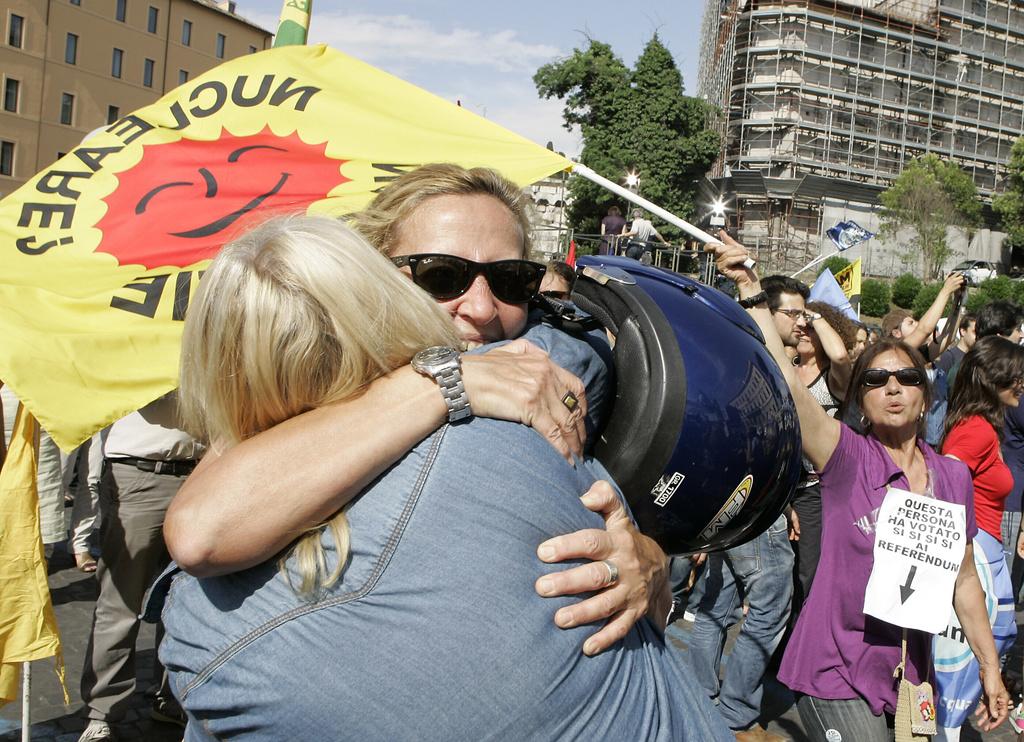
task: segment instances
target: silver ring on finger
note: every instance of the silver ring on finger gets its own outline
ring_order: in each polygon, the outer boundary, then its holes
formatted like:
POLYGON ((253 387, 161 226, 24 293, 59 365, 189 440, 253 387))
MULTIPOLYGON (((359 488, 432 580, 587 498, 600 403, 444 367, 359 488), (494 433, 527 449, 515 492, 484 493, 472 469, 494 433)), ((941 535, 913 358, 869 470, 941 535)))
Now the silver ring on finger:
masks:
POLYGON ((619 579, 619 570, 616 564, 609 560, 603 560, 602 563, 608 570, 608 574, 607 585, 611 585, 617 583, 619 579))

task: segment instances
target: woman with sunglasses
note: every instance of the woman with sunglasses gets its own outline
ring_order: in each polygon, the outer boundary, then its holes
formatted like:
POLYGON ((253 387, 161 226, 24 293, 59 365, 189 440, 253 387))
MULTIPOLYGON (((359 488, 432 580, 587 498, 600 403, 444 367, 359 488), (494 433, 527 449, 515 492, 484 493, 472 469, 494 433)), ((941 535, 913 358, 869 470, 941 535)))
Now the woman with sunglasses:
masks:
MULTIPOLYGON (((469 404, 455 411, 435 380, 406 364, 372 383, 361 396, 310 411, 259 434, 220 454, 208 453, 181 490, 168 511, 164 531, 170 553, 185 570, 200 576, 225 574, 259 564, 284 548, 297 534, 323 521, 445 421, 470 409, 473 415, 521 422, 536 429, 569 461, 583 453, 588 405, 597 407, 602 400, 588 397, 579 379, 553 364, 545 353, 523 339, 502 347, 461 358, 461 378, 469 404)), ((530 245, 525 193, 492 170, 432 164, 407 173, 383 189, 365 211, 354 216, 352 225, 443 307, 452 318, 464 349, 519 337, 527 327, 527 302, 538 291, 545 267, 527 260, 530 245)), ((581 559, 585 564, 538 579, 537 589, 545 598, 593 591, 597 594, 557 610, 554 623, 563 628, 609 620, 584 643, 583 652, 595 655, 623 637, 632 625, 647 615, 663 628, 671 600, 667 580, 667 557, 654 541, 639 533, 610 488, 605 488, 583 501, 605 518, 605 531, 589 529, 550 539, 538 545, 538 557, 545 563, 581 559)), ((376 321, 370 307, 365 322, 376 321)))
MULTIPOLYGON (((551 625, 548 605, 533 589, 536 542, 563 529, 598 526, 602 518, 581 505, 578 494, 604 472, 591 458, 569 465, 528 427, 496 420, 474 419, 436 431, 375 480, 350 504, 297 535, 278 558, 224 577, 196 578, 169 570, 157 580, 147 614, 161 607, 166 633, 159 649, 173 690, 189 717, 186 740, 320 740, 637 739, 666 742, 686 739, 728 742, 732 736, 649 621, 636 624, 613 650, 587 659, 578 650, 590 628, 577 624, 562 631, 551 625)), ((441 347, 457 341, 449 316, 352 230, 326 217, 294 216, 270 220, 233 241, 214 260, 190 309, 182 344, 181 411, 191 430, 227 449, 308 409, 356 396, 371 380, 409 363, 425 341, 441 347), (361 321, 360 307, 374 307, 374 323, 361 321)), ((587 343, 539 324, 527 332, 592 388, 606 384, 607 369, 587 343)))
MULTIPOLYGON (((930 496, 964 508, 965 533, 959 536, 967 545, 954 583, 953 604, 971 648, 980 661, 985 705, 979 709, 979 727, 987 730, 1000 724, 1008 715, 1008 696, 1000 678, 999 663, 969 540, 976 534, 969 472, 963 464, 935 453, 920 437, 921 421, 928 404, 929 390, 923 361, 917 352, 896 338, 886 338, 864 350, 854 367, 849 395, 856 400, 865 417, 866 432, 861 435, 827 414, 793 372, 766 304, 758 303, 750 311, 787 380, 799 416, 804 454, 821 474, 823 522, 821 554, 817 574, 784 655, 778 679, 798 694, 797 707, 810 740, 888 741, 897 701, 897 687, 893 674, 906 650, 904 678, 916 686, 932 675, 931 635, 919 630, 901 628, 864 613, 867 584, 872 573, 878 513, 891 488, 930 496)), ((713 245, 719 271, 735 281, 741 299, 764 300, 756 273, 742 266, 748 251, 721 231, 722 244, 713 245)))
MULTIPOLYGON (((1008 651, 1016 635, 1013 590, 1001 540, 1004 503, 1013 487, 1013 475, 1003 460, 1000 447, 1006 408, 1018 406, 1024 389, 1024 348, 999 335, 981 338, 964 356, 949 399, 941 452, 966 464, 971 473, 975 510, 979 531, 974 540, 975 555, 984 562, 991 577, 989 598, 998 608, 993 616, 993 632, 1002 653, 1008 651)), ((958 739, 959 730, 981 691, 976 660, 972 658, 955 673, 937 673, 939 699, 937 719, 946 740, 958 739)), ((939 639, 936 645, 937 669, 941 671, 965 651, 953 639, 939 639)))

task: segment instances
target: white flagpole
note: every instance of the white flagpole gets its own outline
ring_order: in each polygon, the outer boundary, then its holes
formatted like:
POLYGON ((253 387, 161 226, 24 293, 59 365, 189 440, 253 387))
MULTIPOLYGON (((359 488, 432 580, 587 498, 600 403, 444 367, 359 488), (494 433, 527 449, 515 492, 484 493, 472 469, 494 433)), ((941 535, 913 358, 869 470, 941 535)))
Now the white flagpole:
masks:
POLYGON ((30 729, 31 683, 31 663, 27 661, 22 664, 22 729, 21 738, 22 742, 29 742, 31 735, 30 729))
MULTIPOLYGON (((720 239, 704 231, 657 205, 643 198, 637 194, 600 175, 587 166, 574 162, 572 166, 572 172, 585 178, 599 185, 629 201, 643 208, 667 222, 678 227, 695 239, 705 243, 721 243, 720 239)), ((745 263, 746 267, 753 268, 756 263, 749 257, 745 263)))

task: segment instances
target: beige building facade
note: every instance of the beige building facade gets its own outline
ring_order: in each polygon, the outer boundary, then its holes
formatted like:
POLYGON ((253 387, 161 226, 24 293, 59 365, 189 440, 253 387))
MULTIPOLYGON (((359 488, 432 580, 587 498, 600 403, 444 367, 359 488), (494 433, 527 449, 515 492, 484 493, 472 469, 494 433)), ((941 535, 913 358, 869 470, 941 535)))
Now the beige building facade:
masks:
POLYGON ((233 2, 214 3, 201 0, 0 0, 0 181, 0 198, 6 195, 77 145, 88 133, 156 100, 163 94, 225 60, 270 48, 273 34, 235 14, 233 2))

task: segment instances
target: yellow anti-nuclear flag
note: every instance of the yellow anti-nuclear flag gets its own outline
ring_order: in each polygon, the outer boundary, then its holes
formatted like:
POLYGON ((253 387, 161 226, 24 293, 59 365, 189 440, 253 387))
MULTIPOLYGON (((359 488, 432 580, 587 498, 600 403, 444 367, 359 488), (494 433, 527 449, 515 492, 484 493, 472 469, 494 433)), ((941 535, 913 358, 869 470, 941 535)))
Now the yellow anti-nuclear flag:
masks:
POLYGON ((861 258, 858 259, 835 274, 834 277, 848 299, 854 301, 860 297, 861 291, 861 258))
POLYGON ((306 211, 344 215, 364 206, 380 188, 403 172, 430 161, 493 167, 523 186, 571 166, 569 160, 472 113, 349 56, 321 46, 285 46, 229 61, 118 121, 89 139, 0 203, 0 374, 62 448, 69 450, 102 427, 176 387, 182 321, 203 270, 222 245, 238 233, 252 212, 306 211))
MULTIPOLYGON (((0 567, 3 571, 0 584, 0 706, 17 697, 21 663, 58 655, 58 673, 64 685, 64 669, 60 651, 60 641, 49 593, 46 562, 40 533, 35 471, 38 425, 21 405, 16 417, 6 458, 0 472, 0 567)), ((65 686, 65 703, 70 703, 65 686)))

